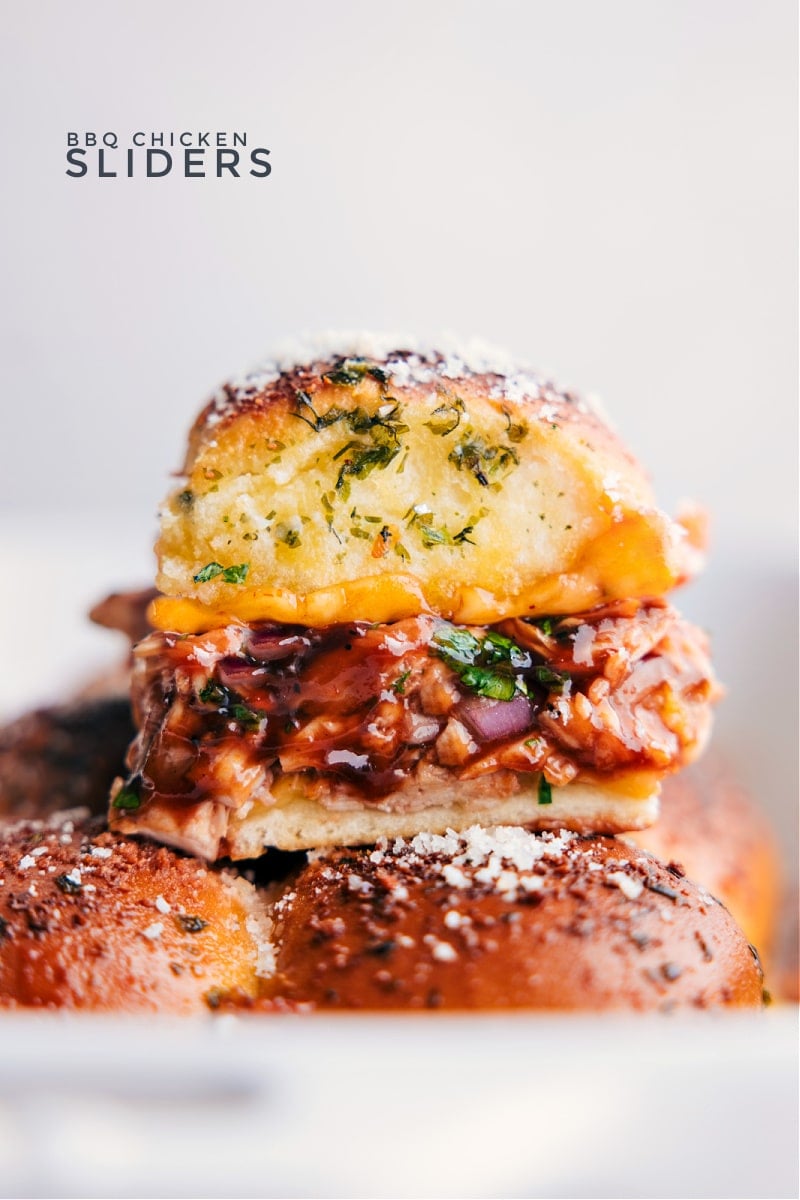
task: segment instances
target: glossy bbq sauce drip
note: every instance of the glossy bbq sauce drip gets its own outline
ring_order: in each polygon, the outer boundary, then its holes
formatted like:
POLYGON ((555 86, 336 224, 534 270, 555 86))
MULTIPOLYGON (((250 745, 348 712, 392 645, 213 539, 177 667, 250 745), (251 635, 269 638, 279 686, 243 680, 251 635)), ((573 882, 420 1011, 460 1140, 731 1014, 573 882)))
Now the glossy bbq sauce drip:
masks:
POLYGON ((403 696, 413 665, 429 661, 428 647, 409 648, 399 657, 384 629, 358 624, 315 630, 259 625, 251 631, 241 654, 221 656, 211 671, 182 654, 175 665, 168 693, 161 690, 166 671, 151 683, 150 703, 156 702, 163 716, 150 740, 143 732, 139 771, 142 802, 156 794, 175 802, 194 803, 221 789, 215 768, 223 759, 242 755, 254 765, 272 766, 280 761, 285 771, 309 770, 339 776, 366 796, 380 797, 398 787, 444 724, 429 718, 426 744, 412 744, 405 738, 416 707, 413 697, 403 696))

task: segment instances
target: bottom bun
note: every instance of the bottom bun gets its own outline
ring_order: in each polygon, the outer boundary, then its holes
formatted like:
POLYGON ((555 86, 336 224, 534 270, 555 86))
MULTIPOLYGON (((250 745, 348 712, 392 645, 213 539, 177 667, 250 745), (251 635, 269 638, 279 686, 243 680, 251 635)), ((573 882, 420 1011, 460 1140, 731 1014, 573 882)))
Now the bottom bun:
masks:
MULTIPOLYGON (((283 778, 279 803, 268 808, 257 801, 247 805, 245 814, 232 813, 225 838, 232 859, 259 857, 269 846, 289 851, 338 846, 372 845, 382 838, 413 837, 421 828, 440 835, 449 830, 461 831, 483 821, 496 825, 523 825, 530 829, 612 833, 645 828, 658 817, 658 783, 645 774, 616 786, 574 782, 562 787, 549 789, 543 802, 538 775, 502 773, 510 791, 505 795, 494 776, 472 781, 455 781, 444 771, 446 781, 420 786, 404 811, 385 810, 378 806, 340 804, 331 808, 312 796, 300 776, 283 778)), ((164 838, 161 829, 153 835, 164 838)))
POLYGON ((644 852, 609 837, 530 833, 517 827, 473 828, 460 835, 424 835, 371 850, 342 850, 317 855, 286 884, 273 909, 276 973, 264 986, 261 1005, 309 1005, 322 1009, 467 1009, 654 1010, 761 1004, 763 978, 758 958, 726 909, 706 892, 644 852))
POLYGON ((256 867, 262 878, 270 870, 273 878, 258 887, 233 870, 219 870, 164 847, 103 832, 101 822, 67 813, 46 820, 21 823, 0 835, 0 1007, 45 1007, 120 1011, 203 1012, 209 1007, 254 1007, 266 1012, 306 1009, 654 1009, 762 1004, 762 976, 757 958, 727 911, 706 892, 644 852, 610 837, 528 832, 518 827, 472 828, 461 834, 424 834, 371 848, 312 852, 299 868, 295 856, 275 855, 256 867))

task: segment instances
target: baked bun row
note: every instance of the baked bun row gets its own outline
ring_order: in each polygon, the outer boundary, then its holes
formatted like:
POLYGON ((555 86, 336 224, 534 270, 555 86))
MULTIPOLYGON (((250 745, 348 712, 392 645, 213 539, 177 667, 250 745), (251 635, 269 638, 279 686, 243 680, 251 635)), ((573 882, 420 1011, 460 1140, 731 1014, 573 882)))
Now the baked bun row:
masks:
POLYGON ((110 835, 91 817, 66 814, 7 827, 0 839, 0 1005, 124 1011, 189 1012, 224 1006, 239 1009, 611 1009, 662 1010, 762 1004, 762 973, 758 958, 725 908, 674 865, 667 868, 645 852, 608 837, 529 833, 517 827, 474 828, 461 835, 420 835, 408 841, 311 855, 308 862, 279 856, 257 885, 236 871, 214 868, 164 847, 110 835))

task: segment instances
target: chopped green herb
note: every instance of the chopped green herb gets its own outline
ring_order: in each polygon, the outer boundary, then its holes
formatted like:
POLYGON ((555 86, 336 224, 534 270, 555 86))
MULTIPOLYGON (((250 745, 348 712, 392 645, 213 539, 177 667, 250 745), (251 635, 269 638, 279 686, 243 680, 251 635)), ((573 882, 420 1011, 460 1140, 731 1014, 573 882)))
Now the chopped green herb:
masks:
POLYGON ((200 702, 211 705, 220 710, 223 715, 228 715, 245 729, 252 731, 257 730, 267 714, 254 709, 242 703, 233 691, 210 678, 197 695, 200 702))
POLYGON ((249 569, 249 563, 236 564, 226 568, 216 562, 211 562, 201 569, 193 578, 195 583, 201 583, 209 581, 221 575, 224 582, 236 584, 245 582, 249 569))
POLYGON ((516 695, 529 695, 528 682, 532 681, 554 693, 563 691, 569 679, 568 673, 555 671, 545 665, 535 664, 529 652, 508 638, 489 628, 482 638, 461 627, 442 622, 436 629, 432 638, 432 644, 438 656, 454 670, 464 685, 477 694, 496 699, 509 700, 516 695))
POLYGON ((540 777, 538 787, 538 805, 548 805, 552 803, 552 786, 542 773, 540 777))
POLYGON ((246 729, 251 731, 258 729, 264 716, 256 711, 242 704, 237 704, 231 705, 231 713, 234 719, 246 729))
POLYGON ((349 497, 349 477, 364 478, 377 468, 384 469, 397 456, 401 448, 400 435, 408 430, 408 426, 402 423, 398 417, 400 407, 398 402, 389 402, 372 416, 361 408, 342 414, 351 432, 358 435, 367 434, 369 441, 352 439, 339 448, 333 456, 335 462, 347 455, 339 471, 335 487, 336 492, 340 492, 345 500, 349 497))
POLYGON ((293 528, 289 528, 283 533, 278 535, 278 540, 291 549, 298 547, 301 543, 301 537, 299 532, 293 528))
POLYGON ((469 667, 462 670, 460 677, 462 683, 477 694, 489 698, 506 701, 510 700, 517 694, 525 694, 524 681, 515 679, 512 675, 493 669, 477 667, 469 667))
POLYGON ((537 666, 533 668, 533 674, 536 682, 550 691, 558 693, 563 692, 570 677, 567 672, 560 672, 545 666, 537 666))
POLYGON ((137 810, 141 805, 141 799, 134 791, 122 789, 117 795, 112 802, 112 807, 122 810, 137 810))
POLYGON ((405 695, 405 684, 411 674, 410 668, 401 674, 393 681, 392 690, 398 695, 405 695))
POLYGON ((524 678, 517 671, 531 666, 532 660, 529 654, 509 639, 490 631, 481 639, 465 629, 442 622, 433 633, 432 644, 440 657, 459 677, 464 686, 480 695, 495 699, 510 700, 517 694, 527 695, 527 686, 524 678))
POLYGON ((483 652, 491 663, 507 661, 516 669, 523 669, 531 665, 530 655, 509 638, 502 635, 493 630, 488 630, 483 643, 483 652))
POLYGON ((198 696, 201 702, 211 704, 218 707, 227 705, 230 698, 229 694, 225 688, 209 679, 199 693, 198 696))
POLYGON ((192 491, 187 489, 178 494, 177 498, 179 506, 187 511, 192 508, 194 501, 194 495, 192 491))
POLYGON ((458 470, 468 470, 482 486, 489 486, 490 476, 518 465, 519 459, 516 451, 511 446, 499 445, 495 446, 487 445, 484 439, 468 426, 458 443, 449 454, 448 459, 458 470))
POLYGON ((541 630, 545 636, 551 636, 556 622, 553 617, 544 617, 540 618, 532 619, 531 623, 541 630))
POLYGON ((308 393, 300 390, 295 393, 297 410, 291 414, 304 422, 313 430, 317 432, 343 419, 346 415, 344 410, 332 406, 325 415, 318 415, 314 408, 308 393))
POLYGON ((199 583, 205 582, 210 580, 222 573, 223 569, 222 565, 216 562, 211 562, 201 569, 193 578, 194 582, 199 583))
POLYGON ((443 528, 437 529, 431 526, 420 524, 418 527, 422 542, 426 548, 430 548, 436 545, 452 543, 452 539, 447 530, 443 528))
POLYGON ((383 384, 389 383, 390 373, 383 367, 375 363, 360 357, 355 357, 348 359, 343 359, 332 371, 325 373, 322 377, 326 382, 342 386, 354 386, 368 376, 383 384))
POLYGON ((402 543, 397 542, 394 547, 394 552, 404 561, 410 561, 411 556, 407 550, 402 544, 402 543))
POLYGON ((502 409, 507 422, 506 435, 509 441, 516 444, 520 442, 527 436, 528 428, 524 422, 518 423, 512 422, 511 415, 506 409, 502 409))
POLYGON ((227 568, 222 573, 222 577, 225 582, 236 584, 244 583, 247 577, 249 570, 250 563, 240 563, 227 568))
POLYGON ((353 525, 350 528, 351 535, 358 538, 366 540, 372 540, 372 536, 369 532, 353 525))
POLYGON ((458 426, 465 411, 463 401, 456 396, 452 404, 443 404, 433 410, 430 420, 423 423, 433 433, 438 436, 445 436, 453 432, 458 426))

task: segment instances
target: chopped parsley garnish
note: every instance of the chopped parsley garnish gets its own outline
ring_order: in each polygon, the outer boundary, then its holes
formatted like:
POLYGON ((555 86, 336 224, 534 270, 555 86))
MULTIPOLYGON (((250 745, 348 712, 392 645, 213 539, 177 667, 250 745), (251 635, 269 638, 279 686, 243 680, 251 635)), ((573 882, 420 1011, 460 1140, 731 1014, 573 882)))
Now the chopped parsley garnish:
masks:
POLYGON ((547 805, 552 803, 552 786, 542 773, 540 777, 538 787, 538 805, 547 805))
POLYGON ((405 695, 405 684, 411 674, 410 669, 400 674, 394 681, 391 686, 393 691, 398 695, 405 695))
POLYGON ((307 392, 301 390, 294 393, 298 411, 291 414, 301 420, 316 432, 321 430, 343 419, 346 415, 344 410, 334 407, 330 408, 326 414, 320 416, 314 409, 311 398, 307 392))
POLYGON ((432 643, 438 656, 457 674, 461 683, 475 693, 493 699, 510 700, 516 695, 529 696, 528 682, 534 682, 552 692, 562 692, 569 678, 567 674, 533 662, 531 655, 509 638, 490 629, 480 638, 468 630, 442 622, 433 633, 432 643))
POLYGON ((226 568, 216 562, 210 562, 193 577, 194 582, 201 583, 209 581, 220 576, 224 582, 235 584, 244 583, 248 575, 250 564, 246 563, 236 564, 226 568))
POLYGON ((123 789, 117 794, 112 803, 112 807, 122 810, 137 810, 141 805, 141 799, 136 793, 130 790, 123 789))
POLYGON ((532 659, 528 653, 509 639, 490 630, 483 638, 478 638, 468 630, 443 623, 434 632, 432 642, 438 655, 458 676, 463 685, 477 694, 493 699, 510 700, 517 694, 528 695, 528 690, 524 677, 517 672, 532 665, 532 659))
POLYGON ((212 680, 208 680, 199 693, 199 699, 204 703, 208 703, 220 707, 228 704, 230 696, 226 689, 212 680))
POLYGON ((499 445, 488 445, 480 435, 468 427, 460 440, 448 456, 448 460, 459 470, 467 470, 483 486, 489 486, 490 477, 518 465, 519 459, 517 453, 511 446, 499 445))
POLYGON ((299 532, 293 528, 289 528, 277 535, 278 540, 291 549, 298 547, 301 543, 301 537, 299 532))
MULTIPOLYGON (((400 403, 387 396, 376 413, 370 414, 360 406, 350 411, 333 406, 324 414, 317 413, 307 392, 297 391, 295 395, 297 409, 293 414, 316 432, 343 421, 352 435, 357 435, 333 454, 333 461, 342 460, 334 489, 346 500, 349 495, 349 477, 364 479, 375 469, 385 469, 397 456, 402 448, 400 436, 410 428, 400 420, 400 403)), ((324 377, 329 382, 351 386, 368 374, 384 385, 390 376, 383 369, 365 360, 348 360, 324 377)))
POLYGON ((354 386, 362 381, 366 377, 370 377, 382 384, 388 383, 391 374, 383 367, 375 363, 360 357, 341 360, 334 369, 326 373, 322 377, 326 382, 343 386, 354 386))
POLYGON ((527 436, 528 428, 524 422, 516 423, 512 422, 511 415, 506 409, 502 409, 507 422, 506 435, 510 442, 517 444, 523 440, 527 436))
POLYGON ((375 469, 385 469, 399 453, 402 447, 400 435, 408 431, 408 427, 399 417, 400 405, 396 402, 390 407, 388 403, 372 416, 359 407, 344 416, 352 434, 367 436, 368 440, 350 440, 333 455, 334 462, 344 458, 337 477, 335 489, 346 500, 349 495, 349 477, 364 479, 375 469))
POLYGON ((206 683, 198 694, 198 698, 202 703, 211 705, 220 710, 222 715, 228 715, 246 730, 255 731, 260 727, 262 720, 266 719, 266 714, 253 709, 241 701, 230 689, 210 679, 206 683))
POLYGON ((262 715, 245 705, 237 703, 232 705, 231 710, 231 714, 236 721, 246 729, 251 730, 255 730, 259 728, 262 719, 262 715))
POLYGON ((541 618, 536 618, 531 620, 531 623, 541 630, 545 636, 551 636, 556 622, 553 617, 543 617, 541 618))
POLYGON ((560 672, 552 669, 546 666, 537 666, 533 668, 533 675, 537 683, 545 687, 550 691, 560 693, 563 691, 569 676, 566 672, 560 672))
POLYGON ((464 402, 456 396, 451 404, 442 404, 433 410, 430 421, 423 422, 436 436, 445 436, 455 431, 458 426, 465 411, 464 402))
POLYGON ((483 509, 469 518, 469 523, 452 535, 445 525, 434 525, 435 515, 426 505, 417 505, 408 510, 404 516, 408 526, 416 529, 425 548, 430 548, 437 545, 460 546, 465 544, 476 545, 470 536, 474 531, 475 526, 486 514, 487 510, 483 509))

